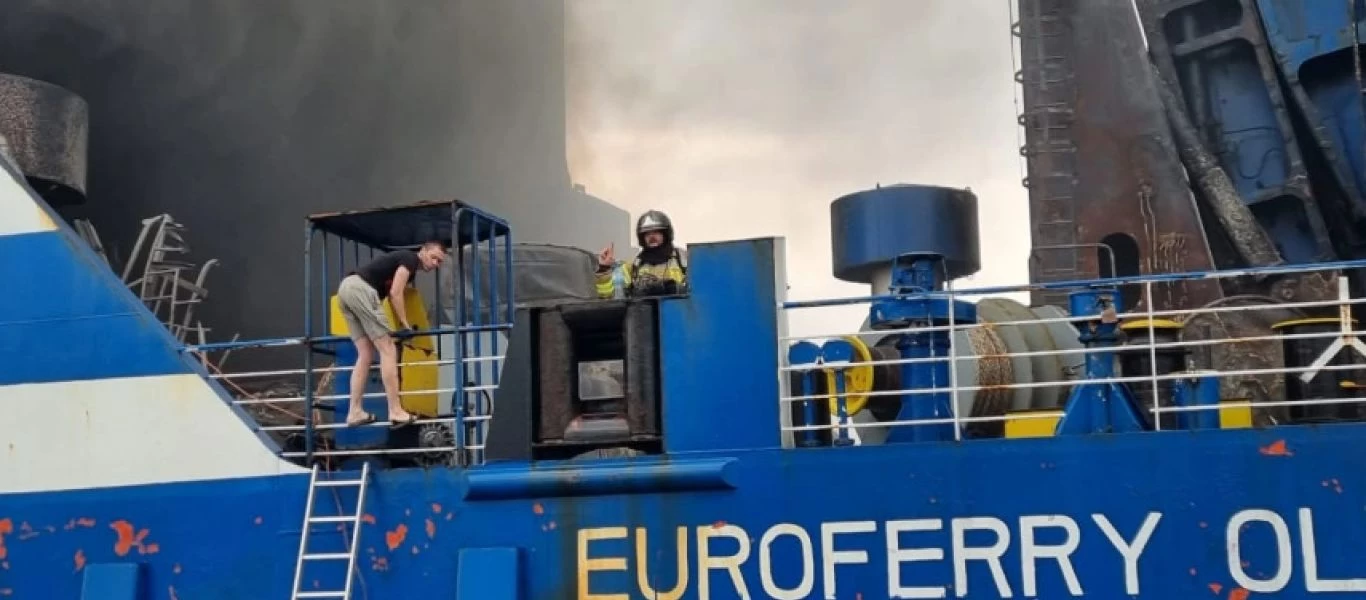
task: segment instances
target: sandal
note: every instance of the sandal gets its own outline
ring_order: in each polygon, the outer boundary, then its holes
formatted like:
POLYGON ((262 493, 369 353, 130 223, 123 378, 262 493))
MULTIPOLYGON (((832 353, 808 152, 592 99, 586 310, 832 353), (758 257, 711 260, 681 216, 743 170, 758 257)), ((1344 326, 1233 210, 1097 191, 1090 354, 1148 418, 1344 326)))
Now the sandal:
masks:
POLYGON ((390 427, 396 429, 415 423, 419 418, 419 416, 415 414, 410 413, 406 419, 396 420, 391 420, 391 424, 390 427))
POLYGON ((366 415, 358 420, 353 421, 348 419, 346 423, 346 427, 355 427, 376 422, 376 416, 372 413, 367 413, 366 415))

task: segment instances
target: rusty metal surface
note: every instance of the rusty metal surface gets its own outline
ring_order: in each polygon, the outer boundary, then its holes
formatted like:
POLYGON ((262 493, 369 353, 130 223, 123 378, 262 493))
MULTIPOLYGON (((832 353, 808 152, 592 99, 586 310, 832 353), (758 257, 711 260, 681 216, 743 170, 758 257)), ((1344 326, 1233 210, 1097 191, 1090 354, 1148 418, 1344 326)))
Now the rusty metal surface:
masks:
POLYGON ((0 74, 0 136, 7 141, 9 156, 40 193, 50 202, 57 204, 73 204, 85 201, 89 120, 87 104, 81 97, 57 85, 16 75, 0 74))
MULTIPOLYGON (((1035 247, 1103 243, 1111 234, 1129 235, 1137 247, 1138 273, 1165 273, 1214 269, 1214 264, 1198 211, 1184 177, 1147 61, 1139 28, 1130 3, 1124 0, 1020 0, 1021 76, 1024 90, 1026 145, 1022 152, 1028 157, 1032 236, 1035 247)), ((1035 282, 1091 278, 1102 275, 1096 251, 1053 250, 1040 256, 1040 268, 1032 275, 1035 282)), ((1188 281, 1154 286, 1152 304, 1157 309, 1203 305, 1223 295, 1216 283, 1188 281)), ((1035 293, 1034 303, 1062 304, 1060 295, 1035 293)), ((1145 298, 1137 302, 1125 300, 1130 308, 1144 308, 1151 303, 1145 298)), ((1120 260, 1120 275, 1126 274, 1125 260, 1120 260)))

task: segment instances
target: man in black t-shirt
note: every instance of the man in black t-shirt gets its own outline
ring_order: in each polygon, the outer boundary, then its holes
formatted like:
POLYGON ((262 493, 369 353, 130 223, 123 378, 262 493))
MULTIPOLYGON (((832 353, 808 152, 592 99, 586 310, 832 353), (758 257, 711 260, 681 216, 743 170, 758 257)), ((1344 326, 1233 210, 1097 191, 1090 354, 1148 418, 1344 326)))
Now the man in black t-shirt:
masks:
POLYGON ((399 391, 397 351, 388 320, 383 310, 381 298, 387 297, 403 331, 413 330, 405 311, 404 290, 418 271, 430 271, 440 266, 446 257, 444 246, 438 242, 427 242, 416 251, 400 250, 382 255, 348 275, 340 283, 337 294, 341 312, 357 351, 356 363, 351 374, 350 403, 346 422, 349 427, 374 422, 375 416, 363 410, 362 397, 374 353, 378 349, 383 384, 388 401, 389 420, 396 427, 414 422, 418 418, 402 408, 399 391))

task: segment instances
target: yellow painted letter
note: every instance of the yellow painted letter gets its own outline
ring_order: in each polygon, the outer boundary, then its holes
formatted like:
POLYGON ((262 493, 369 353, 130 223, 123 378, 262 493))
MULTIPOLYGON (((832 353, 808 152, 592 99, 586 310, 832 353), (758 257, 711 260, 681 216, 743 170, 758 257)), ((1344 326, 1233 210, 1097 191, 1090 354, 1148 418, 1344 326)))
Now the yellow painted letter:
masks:
POLYGON ((625 557, 595 558, 588 558, 588 542, 596 540, 623 539, 627 537, 628 531, 626 527, 607 527, 601 528, 580 529, 578 533, 577 556, 578 600, 629 600, 628 594, 594 594, 589 592, 589 576, 592 571, 624 571, 627 567, 625 557))
POLYGON ((665 592, 657 591, 652 587, 648 559, 648 546, 646 528, 637 527, 635 537, 637 582, 642 595, 653 600, 679 600, 683 596, 689 581, 688 556, 688 529, 684 527, 678 527, 676 537, 677 583, 673 589, 665 592))

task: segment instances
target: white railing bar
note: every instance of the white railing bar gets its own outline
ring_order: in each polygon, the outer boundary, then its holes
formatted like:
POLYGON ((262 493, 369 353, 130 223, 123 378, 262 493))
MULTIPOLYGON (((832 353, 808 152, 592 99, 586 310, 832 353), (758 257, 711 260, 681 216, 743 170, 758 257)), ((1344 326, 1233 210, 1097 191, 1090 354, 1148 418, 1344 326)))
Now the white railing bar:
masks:
MULTIPOLYGON (((950 418, 935 418, 933 419, 885 421, 864 422, 866 423, 851 422, 846 427, 838 424, 796 426, 786 426, 781 429, 784 431, 830 430, 848 427, 855 429, 889 427, 912 425, 950 424, 954 421, 950 418)), ((1009 415, 998 415, 982 417, 960 417, 961 422, 974 423, 999 422, 1011 420, 1024 420, 1043 419, 1064 416, 1063 411, 1034 411, 1009 415)))
MULTIPOLYGON (((956 344, 954 339, 955 311, 954 302, 955 298, 951 279, 945 286, 948 292, 949 333, 947 334, 949 350, 949 365, 948 369, 951 389, 958 389, 956 344)), ((961 441, 961 433, 960 416, 958 412, 958 404, 956 395, 951 394, 948 400, 950 407, 955 441, 961 441)))
MULTIPOLYGON (((1292 334, 1275 334, 1256 336, 1205 339, 1201 340, 1184 340, 1152 344, 1148 342, 1104 347, 1089 347, 1052 350, 1031 351, 997 354, 956 356, 955 361, 970 361, 987 359, 1016 358, 1048 356, 1083 355, 1102 352, 1116 352, 1123 353, 1152 348, 1165 349, 1170 348, 1227 345, 1270 341, 1293 340, 1342 337, 1342 332, 1337 330, 1327 332, 1292 334)), ((914 364, 947 362, 949 357, 927 357, 907 359, 885 359, 859 362, 854 366, 868 366, 914 364)), ((807 363, 805 364, 779 366, 780 371, 788 372, 820 370, 824 368, 821 364, 807 363)), ((1349 331, 1349 335, 1366 335, 1366 329, 1349 331)), ((1156 331, 1150 326, 1149 332, 1156 331)))
MULTIPOLYGON (((327 451, 317 450, 312 452, 312 456, 352 456, 398 454, 414 454, 444 452, 452 452, 459 449, 453 446, 444 446, 440 447, 418 448, 374 449, 350 450, 331 450, 327 451)), ((282 452, 280 456, 292 458, 302 458, 308 456, 308 452, 282 452)))
MULTIPOLYGON (((1242 306, 1238 305, 1219 306, 1201 309, 1189 309, 1154 311, 1152 315, 1159 316, 1202 315, 1232 312, 1280 310, 1350 305, 1366 303, 1366 298, 1356 298, 1344 301, 1340 299, 1291 303, 1263 304, 1242 306)), ((838 338, 851 335, 868 336, 947 330, 947 326, 912 326, 904 328, 835 333, 780 336, 779 341, 799 341, 813 339, 838 338)), ((1095 318, 1066 316, 1013 321, 985 322, 958 325, 958 329, 1001 326, 1083 322, 1095 318)), ((1122 312, 1118 316, 1121 320, 1140 317, 1148 317, 1148 312, 1122 312)))
MULTIPOLYGON (((332 423, 315 423, 312 428, 316 430, 339 429, 360 429, 368 427, 378 427, 391 425, 393 421, 376 421, 362 425, 350 426, 344 422, 332 423)), ((259 431, 302 431, 306 429, 306 425, 284 425, 282 426, 263 426, 256 429, 259 431)), ((432 423, 452 423, 456 420, 452 417, 445 417, 441 418, 419 418, 411 423, 416 425, 432 423)))
MULTIPOLYGON (((303 402, 307 398, 300 396, 296 397, 266 398, 257 398, 234 400, 232 404, 241 405, 269 404, 295 402, 303 402)), ((398 391, 400 397, 411 395, 438 393, 453 393, 462 388, 436 388, 438 389, 398 391)), ((349 399, 350 394, 313 395, 312 400, 317 401, 349 399)), ((463 388, 466 392, 496 391, 498 387, 491 385, 469 386, 463 388)), ((375 398, 386 397, 386 392, 371 392, 362 394, 362 398, 375 398)))
MULTIPOLYGON (((210 375, 211 379, 233 379, 249 377, 258 377, 306 374, 307 370, 301 368, 271 371, 254 371, 235 373, 222 373, 210 375)), ((455 365, 456 359, 442 359, 442 360, 408 362, 397 363, 399 367, 455 365)), ((343 372, 352 372, 354 367, 320 367, 312 369, 312 373, 343 372)), ((501 360, 504 356, 499 355, 487 357, 472 357, 460 361, 465 363, 480 362, 492 360, 501 360)), ((379 369, 381 365, 377 363, 370 367, 371 371, 379 369)))
MULTIPOLYGON (((869 397, 902 396, 971 391, 1017 389, 1078 386, 1086 384, 1121 383, 1131 383, 1153 379, 1147 375, 1125 376, 1100 379, 1089 379, 1081 378, 1073 380, 1021 383, 985 386, 965 386, 957 388, 940 388, 906 389, 862 392, 857 395, 869 397)), ((1267 375, 1310 372, 1311 368, 1281 368, 1276 368, 1232 370, 1230 371, 1178 372, 1155 376, 1157 381, 1210 377, 1219 379, 1236 376, 1267 375)), ((1326 365, 1319 371, 1346 371, 1359 370, 1366 371, 1366 365, 1354 364, 1326 365)), ((823 395, 784 396, 779 399, 785 402, 828 399, 830 394, 823 395)))
MULTIPOLYGON (((1150 281, 1145 282, 1143 296, 1149 301, 1145 302, 1147 310, 1148 339, 1154 342, 1143 344, 1149 347, 1150 369, 1152 392, 1155 406, 1158 402, 1157 397, 1158 384, 1156 367, 1158 363, 1156 359, 1157 353, 1156 332, 1153 321, 1154 320, 1152 308, 1153 302, 1152 286, 1150 281)), ((1161 419, 1153 418, 1154 430, 1161 431, 1161 419)))
POLYGON ((1257 401, 1222 401, 1217 405, 1156 407, 1153 412, 1165 413, 1174 412, 1194 412, 1220 409, 1224 408, 1296 406, 1303 405, 1328 405, 1366 403, 1366 397, 1354 397, 1350 398, 1321 398, 1297 400, 1282 400, 1261 402, 1257 401))

